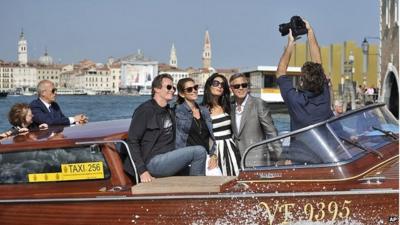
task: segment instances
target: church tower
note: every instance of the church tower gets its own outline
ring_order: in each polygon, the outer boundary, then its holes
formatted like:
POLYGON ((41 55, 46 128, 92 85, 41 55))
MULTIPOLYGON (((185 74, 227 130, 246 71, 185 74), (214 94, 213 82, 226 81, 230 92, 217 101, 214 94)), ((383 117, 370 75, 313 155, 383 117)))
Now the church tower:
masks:
POLYGON ((204 44, 203 49, 203 53, 202 58, 203 68, 210 68, 211 66, 211 44, 208 29, 205 34, 204 44))
POLYGON ((18 60, 19 64, 27 64, 28 60, 27 45, 27 41, 25 40, 23 31, 21 31, 20 38, 18 42, 18 60))
POLYGON ((177 69, 178 65, 177 60, 176 50, 174 44, 172 44, 172 46, 170 54, 170 58, 169 65, 172 67, 176 67, 177 69))

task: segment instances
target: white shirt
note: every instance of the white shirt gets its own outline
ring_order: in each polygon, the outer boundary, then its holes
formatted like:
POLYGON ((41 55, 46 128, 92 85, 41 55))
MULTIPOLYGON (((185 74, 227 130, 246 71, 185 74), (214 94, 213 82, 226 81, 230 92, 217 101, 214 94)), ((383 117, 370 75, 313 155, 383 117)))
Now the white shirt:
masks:
POLYGON ((244 100, 241 105, 241 111, 238 111, 238 106, 236 102, 235 107, 235 115, 237 131, 239 131, 240 127, 241 118, 244 111, 244 108, 247 102, 248 97, 249 95, 247 94, 244 100))
MULTIPOLYGON (((47 102, 40 98, 39 98, 41 102, 45 105, 49 112, 51 112, 50 108, 51 104, 47 103, 47 102)), ((74 117, 68 117, 68 118, 70 122, 70 124, 74 124, 75 122, 74 117)))

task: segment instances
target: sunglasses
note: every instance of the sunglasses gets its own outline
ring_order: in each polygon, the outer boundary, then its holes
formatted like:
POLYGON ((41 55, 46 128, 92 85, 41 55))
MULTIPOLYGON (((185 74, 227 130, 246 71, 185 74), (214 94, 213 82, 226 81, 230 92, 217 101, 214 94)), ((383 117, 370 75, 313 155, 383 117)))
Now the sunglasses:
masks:
POLYGON ((217 80, 213 80, 212 82, 212 86, 215 87, 219 87, 220 85, 223 89, 224 86, 223 86, 225 82, 221 82, 217 80))
POLYGON ((194 91, 197 91, 199 86, 197 85, 192 86, 194 87, 188 87, 183 89, 184 92, 191 93, 194 91))
POLYGON ((242 86, 243 89, 248 88, 248 83, 243 83, 239 84, 235 84, 230 86, 234 89, 240 89, 242 86))
POLYGON ((176 88, 175 87, 171 85, 167 85, 166 88, 169 92, 172 88, 175 92, 176 88))
POLYGON ((54 88, 50 91, 54 94, 57 90, 57 88, 54 88))

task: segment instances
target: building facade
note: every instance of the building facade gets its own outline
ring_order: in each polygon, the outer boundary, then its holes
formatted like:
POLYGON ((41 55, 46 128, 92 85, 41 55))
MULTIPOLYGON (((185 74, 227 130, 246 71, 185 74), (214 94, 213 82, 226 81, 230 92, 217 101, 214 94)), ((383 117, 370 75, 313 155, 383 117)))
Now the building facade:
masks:
POLYGON ((138 54, 132 55, 127 56, 116 61, 121 64, 121 76, 120 89, 121 89, 129 93, 134 92, 138 92, 143 89, 150 90, 152 81, 157 74, 158 76, 158 62, 145 57, 141 51, 138 51, 138 54))
MULTIPOLYGON (((354 86, 360 85, 366 87, 378 87, 378 80, 379 60, 378 51, 379 49, 377 45, 373 44, 369 45, 369 53, 368 62, 365 61, 362 46, 352 41, 346 41, 341 44, 332 44, 328 46, 321 46, 321 55, 324 72, 331 77, 332 86, 336 95, 340 93, 346 80, 351 80, 354 86), (368 66, 367 70, 365 69, 367 64, 368 66)), ((307 41, 306 43, 297 43, 290 61, 289 66, 294 67, 300 67, 307 61, 311 60, 307 41)))
POLYGON ((381 56, 381 64, 379 81, 381 85, 380 101, 385 102, 390 110, 397 119, 399 115, 399 77, 399 0, 381 0, 380 9, 381 13, 380 20, 380 32, 381 48, 380 52, 381 56))

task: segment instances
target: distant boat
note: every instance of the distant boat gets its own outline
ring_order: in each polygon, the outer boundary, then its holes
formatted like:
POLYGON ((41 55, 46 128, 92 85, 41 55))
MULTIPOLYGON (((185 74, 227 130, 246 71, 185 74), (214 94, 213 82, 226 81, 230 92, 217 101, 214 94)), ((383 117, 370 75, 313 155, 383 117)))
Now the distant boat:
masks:
POLYGON ((151 93, 151 89, 142 89, 139 91, 139 95, 144 96, 149 96, 153 93, 151 93))
POLYGON ((88 93, 83 90, 79 89, 58 89, 57 91, 57 95, 87 95, 88 93))
POLYGON ((8 93, 9 92, 3 91, 0 92, 0 97, 7 97, 8 93))

